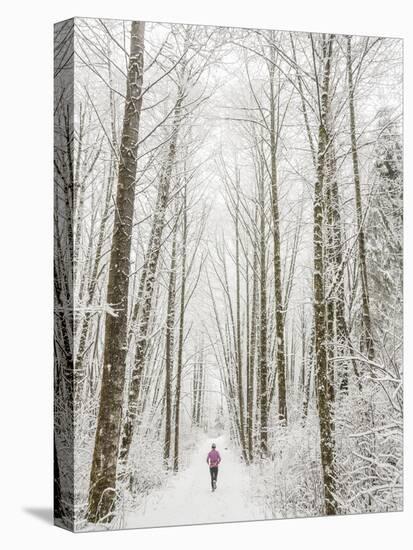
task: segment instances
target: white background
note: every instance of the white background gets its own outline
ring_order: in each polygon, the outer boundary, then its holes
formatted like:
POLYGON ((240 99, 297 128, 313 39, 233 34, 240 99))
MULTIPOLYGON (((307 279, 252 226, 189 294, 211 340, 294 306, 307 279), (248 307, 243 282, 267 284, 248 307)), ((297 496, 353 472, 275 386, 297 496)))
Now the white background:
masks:
POLYGON ((409 0, 340 0, 293 0, 287 1, 195 0, 86 0, 25 2, 6 0, 0 9, 0 110, 0 176, 0 388, 0 539, 3 548, 92 548, 112 548, 222 549, 267 547, 273 549, 311 548, 337 550, 344 548, 402 550, 411 547, 408 541, 409 517, 412 513, 411 452, 411 419, 412 377, 410 373, 412 310, 411 258, 412 202, 410 159, 412 155, 412 104, 413 31, 408 11, 409 0), (73 16, 91 16, 273 28, 278 29, 396 36, 405 38, 405 370, 406 423, 405 438, 406 491, 404 513, 264 522, 74 535, 51 526, 52 486, 52 107, 52 79, 53 23, 73 16))

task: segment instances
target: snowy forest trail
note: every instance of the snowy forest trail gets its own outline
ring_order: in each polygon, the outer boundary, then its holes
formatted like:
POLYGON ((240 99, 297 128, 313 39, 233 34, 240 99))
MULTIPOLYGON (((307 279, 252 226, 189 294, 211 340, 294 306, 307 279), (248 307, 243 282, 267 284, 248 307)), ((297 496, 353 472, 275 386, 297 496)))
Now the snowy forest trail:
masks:
POLYGON ((211 492, 209 471, 206 461, 207 454, 210 449, 211 440, 207 439, 197 446, 191 457, 187 468, 175 476, 171 477, 166 487, 149 495, 143 506, 126 518, 126 527, 146 527, 240 521, 259 519, 259 511, 252 498, 250 479, 247 469, 235 452, 228 444, 225 437, 221 436, 215 440, 222 459, 219 469, 217 488, 215 492, 211 492))
POLYGON ((104 530, 402 510, 403 504, 403 49, 401 39, 162 23, 78 18, 62 22, 55 27, 54 297, 55 343, 54 517, 70 530, 104 530), (222 456, 216 492, 212 493, 206 456, 214 440, 222 456))

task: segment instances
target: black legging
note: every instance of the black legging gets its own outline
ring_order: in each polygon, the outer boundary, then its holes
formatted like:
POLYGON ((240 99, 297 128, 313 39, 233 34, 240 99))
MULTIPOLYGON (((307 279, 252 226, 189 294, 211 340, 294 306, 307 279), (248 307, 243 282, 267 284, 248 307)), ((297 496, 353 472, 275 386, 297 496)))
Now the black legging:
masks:
POLYGON ((211 488, 214 489, 214 481, 217 482, 218 470, 218 466, 214 466, 216 467, 210 467, 211 483, 211 488))

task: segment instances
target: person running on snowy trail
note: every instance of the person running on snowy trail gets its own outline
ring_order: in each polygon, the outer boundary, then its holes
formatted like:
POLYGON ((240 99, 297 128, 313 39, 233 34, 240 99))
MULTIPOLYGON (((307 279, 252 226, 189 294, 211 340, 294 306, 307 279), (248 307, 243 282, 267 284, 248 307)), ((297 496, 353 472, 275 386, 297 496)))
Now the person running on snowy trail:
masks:
POLYGON ((216 444, 212 442, 211 450, 207 456, 207 463, 210 469, 211 483, 212 491, 215 491, 217 482, 218 471, 218 467, 221 461, 221 457, 219 453, 216 449, 216 444))

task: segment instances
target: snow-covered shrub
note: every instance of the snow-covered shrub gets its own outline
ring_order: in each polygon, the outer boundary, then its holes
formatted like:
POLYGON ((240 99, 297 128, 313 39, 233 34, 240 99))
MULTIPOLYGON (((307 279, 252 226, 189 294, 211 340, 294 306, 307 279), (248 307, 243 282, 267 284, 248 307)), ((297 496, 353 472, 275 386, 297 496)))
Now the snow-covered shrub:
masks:
POLYGON ((309 410, 307 421, 303 423, 298 410, 292 416, 291 421, 287 427, 277 425, 270 431, 270 441, 269 456, 262 459, 257 459, 249 466, 254 495, 260 505, 265 518, 288 518, 321 515, 323 500, 319 451, 319 436, 318 421, 315 411, 309 410))
POLYGON ((336 435, 337 495, 341 513, 357 513, 402 510, 402 418, 400 412, 390 404, 378 381, 371 381, 363 386, 363 390, 357 399, 349 397, 340 407, 340 414, 337 420, 336 435))

